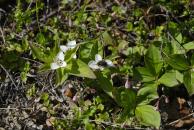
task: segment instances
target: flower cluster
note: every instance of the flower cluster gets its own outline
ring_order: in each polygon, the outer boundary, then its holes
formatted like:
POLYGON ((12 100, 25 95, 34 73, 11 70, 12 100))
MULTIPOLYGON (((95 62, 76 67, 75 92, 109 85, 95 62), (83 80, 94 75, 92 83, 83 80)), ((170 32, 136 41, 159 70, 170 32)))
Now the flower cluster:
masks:
MULTIPOLYGON (((51 63, 50 66, 52 70, 54 70, 62 67, 66 67, 67 65, 68 64, 64 61, 65 55, 65 54, 68 50, 73 49, 76 47, 76 41, 74 40, 72 41, 70 41, 66 44, 68 45, 62 45, 60 46, 60 50, 56 57, 55 56, 54 62, 51 63)), ((76 59, 77 58, 75 54, 74 56, 72 57, 76 59)))
MULTIPOLYGON (((65 54, 68 50, 73 49, 76 47, 76 41, 74 40, 72 41, 70 41, 66 44, 68 45, 62 45, 60 46, 60 50, 56 57, 55 56, 54 62, 51 63, 50 66, 52 70, 54 70, 62 67, 66 67, 67 66, 67 62, 66 64, 64 57, 65 59, 65 54)), ((98 54, 95 55, 95 60, 90 61, 88 64, 88 66, 94 70, 102 70, 106 67, 114 67, 113 63, 112 62, 112 61, 105 59, 107 60, 102 59, 102 57, 98 54)), ((72 58, 76 59, 77 57, 75 53, 72 58)))

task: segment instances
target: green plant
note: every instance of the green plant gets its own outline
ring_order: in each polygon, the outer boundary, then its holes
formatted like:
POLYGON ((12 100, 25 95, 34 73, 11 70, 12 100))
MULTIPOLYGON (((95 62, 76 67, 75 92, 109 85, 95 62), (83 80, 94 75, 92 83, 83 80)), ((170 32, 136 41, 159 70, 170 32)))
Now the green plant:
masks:
MULTIPOLYGON (((73 82, 78 80, 82 87, 89 86, 97 91, 98 97, 85 99, 81 97, 82 102, 77 104, 71 108, 75 117, 71 117, 69 121, 65 119, 56 119, 53 124, 58 130, 66 128, 70 122, 69 129, 77 129, 80 127, 87 129, 94 129, 99 127, 103 124, 111 121, 116 124, 125 124, 132 127, 133 124, 137 125, 148 126, 159 128, 161 124, 161 119, 160 114, 153 102, 158 100, 158 95, 157 90, 159 86, 170 87, 184 86, 191 97, 194 93, 194 56, 193 51, 194 47, 193 36, 193 19, 187 19, 193 13, 192 9, 186 9, 190 6, 188 1, 177 1, 171 2, 164 0, 148 2, 140 1, 121 2, 117 1, 113 2, 108 1, 104 3, 100 0, 93 2, 87 0, 77 4, 76 1, 64 0, 57 3, 57 8, 54 6, 49 14, 48 4, 43 1, 22 1, 18 0, 15 10, 9 18, 10 25, 7 26, 7 32, 2 33, 3 44, 0 47, 1 54, 0 64, 14 73, 19 73, 22 83, 28 86, 32 86, 27 92, 27 96, 31 97, 35 96, 39 86, 32 80, 33 77, 29 73, 33 72, 38 75, 43 73, 56 74, 50 77, 50 84, 52 88, 61 88, 69 79, 73 82), (118 74, 121 81, 116 85, 113 77, 118 74), (103 97, 107 100, 106 104, 102 101, 103 97), (115 113, 116 119, 110 114, 115 113), (53 77, 56 82, 51 82, 53 77), (119 108, 119 113, 114 112, 119 108), (9 28, 13 23, 13 28, 9 28), (114 104, 112 109, 109 107, 114 104), (124 86, 127 82, 128 86, 124 86)), ((50 99, 49 92, 43 92, 40 97, 49 114, 55 117, 55 112, 52 108, 54 103, 50 99)))

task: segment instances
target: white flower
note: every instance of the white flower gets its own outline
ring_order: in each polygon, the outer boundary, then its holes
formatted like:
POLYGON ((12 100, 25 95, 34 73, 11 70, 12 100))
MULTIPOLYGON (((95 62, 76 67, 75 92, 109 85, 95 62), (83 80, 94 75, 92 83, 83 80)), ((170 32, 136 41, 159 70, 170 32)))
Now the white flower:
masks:
POLYGON ((97 69, 102 70, 105 68, 103 67, 108 67, 106 66, 110 67, 114 67, 113 63, 111 62, 113 61, 107 60, 103 60, 101 56, 98 54, 95 55, 95 60, 93 60, 88 63, 89 67, 95 70, 99 70, 97 69))
POLYGON ((60 51, 57 55, 53 63, 52 62, 50 66, 52 70, 58 69, 58 68, 62 67, 66 67, 67 65, 67 64, 64 60, 64 55, 62 51, 60 51))
MULTIPOLYGON (((72 41, 70 41, 66 44, 68 45, 61 45, 60 47, 61 51, 65 53, 67 51, 71 49, 74 49, 76 46, 76 41, 74 40, 72 41)), ((76 59, 77 58, 76 54, 72 56, 74 57, 72 58, 76 59)))

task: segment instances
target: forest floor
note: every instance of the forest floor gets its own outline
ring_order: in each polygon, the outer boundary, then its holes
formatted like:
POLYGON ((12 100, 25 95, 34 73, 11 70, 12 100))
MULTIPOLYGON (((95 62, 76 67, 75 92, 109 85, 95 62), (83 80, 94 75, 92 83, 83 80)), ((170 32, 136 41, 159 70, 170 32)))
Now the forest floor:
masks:
MULTIPOLYGON (((192 2, 176 1, 178 2, 154 1, 150 0, 146 1, 132 0, 128 1, 124 0, 109 0, 105 2, 102 0, 95 1, 89 0, 58 0, 57 2, 52 0, 42 1, 32 1, 26 0, 25 2, 9 3, 0 3, 0 104, 0 130, 55 130, 108 129, 143 129, 150 130, 154 129, 167 130, 190 130, 194 129, 194 98, 192 95, 193 90, 188 90, 187 84, 183 81, 176 80, 174 86, 170 83, 158 85, 156 90, 150 96, 144 97, 144 101, 151 99, 146 105, 153 106, 160 115, 161 119, 160 123, 160 127, 156 128, 153 120, 141 119, 135 116, 125 117, 125 105, 117 103, 117 97, 111 97, 108 92, 99 86, 108 84, 104 80, 109 80, 114 89, 113 95, 115 90, 122 91, 130 83, 129 88, 133 90, 137 95, 143 86, 150 83, 136 77, 133 70, 134 68, 143 67, 147 64, 145 53, 140 50, 147 50, 150 44, 161 39, 166 39, 162 42, 171 43, 173 38, 180 34, 183 41, 190 42, 194 40, 192 26, 193 7, 192 2), (53 51, 56 42, 63 44, 70 40, 74 40, 81 45, 76 53, 78 57, 87 64, 95 55, 95 53, 101 53, 104 57, 113 61, 114 66, 117 70, 108 70, 104 69, 105 78, 93 81, 83 74, 72 74, 70 71, 67 75, 58 71, 47 69, 48 65, 43 67, 43 71, 39 71, 43 64, 40 50, 53 51), (36 43, 40 48, 37 52, 40 54, 35 54, 31 44, 36 43), (96 42, 98 50, 95 50, 96 46, 89 47, 96 42), (85 42, 91 43, 86 47, 85 42)), ((169 70, 178 71, 184 75, 187 70, 176 68, 165 62, 159 74, 160 76, 169 70)), ((193 50, 189 49, 185 54, 188 60, 193 54, 193 50)), ((97 76, 99 72, 94 72, 97 76)), ((139 102, 136 99, 135 103, 139 102)))

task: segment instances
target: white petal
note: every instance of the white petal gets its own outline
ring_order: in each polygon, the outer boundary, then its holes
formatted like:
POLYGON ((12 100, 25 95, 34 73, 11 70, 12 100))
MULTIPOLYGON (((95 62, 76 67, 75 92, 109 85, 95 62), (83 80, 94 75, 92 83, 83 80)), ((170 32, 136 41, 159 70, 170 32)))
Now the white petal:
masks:
POLYGON ((99 67, 96 62, 97 61, 90 61, 88 64, 89 67, 93 69, 99 69, 99 67))
POLYGON ((57 55, 57 57, 56 58, 63 61, 64 59, 64 54, 61 50, 57 55))
POLYGON ((95 57, 95 61, 97 62, 102 61, 102 57, 98 54, 96 54, 95 57))
POLYGON ((113 67, 114 67, 114 65, 111 60, 105 60, 108 66, 113 67))
POLYGON ((101 71, 104 70, 104 67, 100 66, 99 68, 101 71))
POLYGON ((61 51, 66 52, 68 49, 68 47, 64 45, 61 45, 60 47, 61 51))
POLYGON ((57 63, 53 62, 55 63, 51 63, 50 66, 52 70, 54 70, 60 68, 60 67, 57 63))
POLYGON ((76 95, 75 95, 72 100, 75 102, 78 100, 78 96, 76 95))
POLYGON ((125 88, 128 88, 126 89, 131 88, 131 82, 127 79, 125 83, 125 88))
POLYGON ((66 67, 67 65, 68 64, 64 61, 63 60, 62 65, 59 66, 61 67, 66 67))
POLYGON ((76 53, 75 56, 74 54, 72 58, 76 59, 77 57, 76 53))
POLYGON ((67 47, 70 49, 72 49, 76 47, 76 41, 74 39, 73 41, 69 41, 67 44, 67 47))

